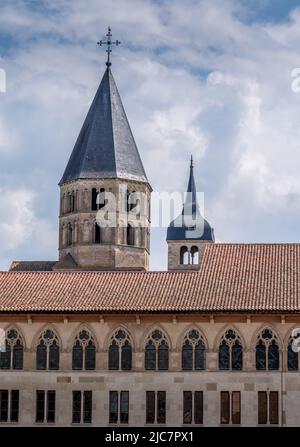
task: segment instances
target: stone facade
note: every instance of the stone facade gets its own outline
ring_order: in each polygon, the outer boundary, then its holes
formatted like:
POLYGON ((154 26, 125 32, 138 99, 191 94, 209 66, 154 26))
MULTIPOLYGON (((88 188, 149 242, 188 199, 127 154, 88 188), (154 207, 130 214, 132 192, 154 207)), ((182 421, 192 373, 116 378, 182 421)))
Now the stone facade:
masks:
MULTIPOLYGON (((60 197, 59 238, 59 258, 63 259, 67 254, 71 254, 79 268, 90 270, 114 270, 123 269, 148 270, 149 264, 150 230, 150 197, 151 191, 149 185, 141 182, 125 181, 114 179, 106 180, 97 181, 89 180, 79 180, 61 185, 60 197), (114 221, 112 226, 101 225, 101 243, 97 243, 95 234, 97 223, 98 204, 96 209, 92 209, 92 199, 93 189, 98 194, 102 192, 110 193, 109 198, 105 198, 107 206, 109 200, 115 200, 116 211, 113 215, 114 221), (127 195, 139 193, 137 207, 139 211, 138 216, 127 211, 127 195), (129 224, 132 228, 133 238, 130 246, 127 238, 127 229, 129 224)), ((99 196, 98 202, 103 199, 99 196)))
POLYGON ((192 315, 99 315, 56 315, 1 316, 0 327, 6 330, 16 328, 23 337, 24 349, 24 370, 0 370, 1 389, 20 390, 19 426, 35 426, 36 390, 56 390, 56 426, 72 426, 72 390, 88 390, 93 392, 93 426, 109 426, 109 391, 129 391, 129 426, 146 426, 145 411, 146 391, 166 391, 166 426, 183 426, 183 391, 203 391, 203 426, 220 426, 220 391, 241 391, 241 426, 258 426, 258 391, 277 391, 279 398, 279 425, 300 426, 300 415, 298 410, 300 403, 300 376, 298 371, 287 371, 287 347, 292 329, 300 324, 300 317, 291 315, 279 316, 265 315, 192 315), (278 371, 256 371, 255 360, 255 349, 257 336, 263 328, 269 328, 276 334, 280 352, 280 367, 278 371), (242 371, 220 371, 218 365, 218 349, 221 338, 228 328, 234 329, 239 335, 242 341, 244 358, 242 371), (183 371, 181 365, 181 350, 185 334, 192 328, 196 328, 202 335, 206 345, 206 369, 202 371, 183 371), (169 371, 146 371, 144 367, 144 349, 147 337, 153 329, 159 329, 165 334, 169 347, 169 371), (129 336, 133 349, 132 371, 108 371, 108 350, 111 336, 118 327, 124 329, 129 336), (56 371, 36 371, 36 345, 41 332, 48 328, 52 329, 58 337, 60 348, 60 369, 56 371), (96 346, 96 367, 94 371, 72 371, 72 349, 75 337, 82 328, 88 329, 94 338, 96 346))
POLYGON ((203 256, 206 244, 213 243, 212 241, 192 240, 168 240, 168 270, 197 270, 200 268, 201 260, 203 256), (186 247, 189 260, 191 262, 191 249, 195 247, 197 248, 197 258, 195 263, 188 262, 184 263, 181 259, 181 249, 186 247))

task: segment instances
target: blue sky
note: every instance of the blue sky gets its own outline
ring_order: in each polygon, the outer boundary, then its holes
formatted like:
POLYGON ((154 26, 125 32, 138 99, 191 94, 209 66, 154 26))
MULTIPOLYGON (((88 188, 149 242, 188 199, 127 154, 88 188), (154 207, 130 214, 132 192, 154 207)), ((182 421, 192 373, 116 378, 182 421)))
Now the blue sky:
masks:
MULTIPOLYGON (((214 225, 217 242, 299 242, 300 198, 300 125, 300 94, 291 90, 291 71, 300 65, 300 1, 260 0, 187 0, 183 1, 117 0, 110 4, 102 0, 2 0, 0 8, 1 19, 0 40, 0 68, 5 69, 7 77, 7 92, 0 95, 0 269, 7 269, 12 259, 57 259, 59 190, 57 186, 105 67, 105 52, 95 44, 104 37, 108 23, 112 26, 114 36, 124 43, 113 54, 113 72, 152 187, 157 191, 182 191, 186 188, 190 153, 194 155, 197 189, 205 192, 205 217, 214 225)), ((166 269, 165 229, 152 229, 151 269, 166 269)))

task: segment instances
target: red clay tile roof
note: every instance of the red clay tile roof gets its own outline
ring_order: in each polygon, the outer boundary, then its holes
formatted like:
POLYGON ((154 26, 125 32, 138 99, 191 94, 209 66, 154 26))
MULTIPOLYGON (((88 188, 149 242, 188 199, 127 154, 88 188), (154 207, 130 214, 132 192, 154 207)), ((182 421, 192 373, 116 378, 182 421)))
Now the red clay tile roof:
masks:
POLYGON ((281 313, 300 312, 300 244, 207 244, 200 271, 178 272, 6 272, 0 273, 0 312, 165 312, 276 312, 281 313))

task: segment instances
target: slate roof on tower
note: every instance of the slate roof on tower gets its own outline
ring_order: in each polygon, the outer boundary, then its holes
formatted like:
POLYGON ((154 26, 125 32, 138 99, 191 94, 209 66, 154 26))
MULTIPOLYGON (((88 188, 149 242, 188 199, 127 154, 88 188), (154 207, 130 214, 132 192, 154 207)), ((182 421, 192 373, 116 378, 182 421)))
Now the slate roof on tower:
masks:
POLYGON ((188 183, 186 199, 181 214, 174 219, 170 224, 167 230, 167 240, 197 240, 214 241, 214 231, 208 222, 202 217, 199 205, 197 199, 197 192, 193 170, 193 159, 191 158, 189 179, 188 183), (191 231, 194 226, 202 233, 200 236, 198 231, 191 231))
POLYGON ((109 65, 105 72, 92 104, 87 115, 60 183, 61 184, 79 179, 89 179, 118 178, 149 183, 148 182, 138 150, 115 82, 109 65))

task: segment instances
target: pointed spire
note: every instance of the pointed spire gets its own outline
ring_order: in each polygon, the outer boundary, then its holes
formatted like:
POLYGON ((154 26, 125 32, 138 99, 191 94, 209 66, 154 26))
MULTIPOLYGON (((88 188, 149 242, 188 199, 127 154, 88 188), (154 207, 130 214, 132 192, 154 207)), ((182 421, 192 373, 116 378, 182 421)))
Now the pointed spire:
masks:
POLYGON ((118 178, 149 183, 148 182, 138 150, 117 88, 109 65, 104 74, 101 82, 83 125, 60 183, 61 184, 79 179, 93 179, 118 178))
POLYGON ((167 230, 167 241, 178 240, 187 240, 192 239, 210 241, 214 241, 214 235, 213 230, 209 223, 202 217, 197 199, 197 191, 194 176, 194 171, 193 158, 191 155, 190 166, 190 171, 185 202, 184 203, 181 215, 177 216, 170 224, 167 230), (195 237, 191 234, 189 237, 189 228, 194 227, 203 228, 203 234, 200 236, 195 234, 195 237))
POLYGON ((197 197, 196 184, 195 184, 193 168, 194 168, 193 163, 193 158, 191 154, 190 167, 190 172, 187 190, 187 194, 182 213, 185 214, 192 214, 194 218, 195 216, 197 211, 198 211, 200 215, 199 207, 197 201, 197 197))

